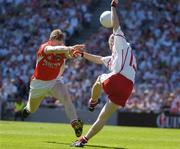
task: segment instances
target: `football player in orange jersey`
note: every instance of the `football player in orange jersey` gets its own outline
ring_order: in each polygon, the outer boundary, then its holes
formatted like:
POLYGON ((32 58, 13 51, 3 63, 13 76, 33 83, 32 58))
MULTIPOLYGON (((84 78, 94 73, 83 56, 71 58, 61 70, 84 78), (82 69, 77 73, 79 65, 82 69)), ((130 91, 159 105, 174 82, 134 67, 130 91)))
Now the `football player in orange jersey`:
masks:
POLYGON ((55 98, 64 104, 65 112, 68 118, 70 119, 72 127, 74 128, 76 136, 78 137, 82 134, 83 126, 83 122, 79 119, 78 119, 76 111, 74 106, 72 102, 66 85, 63 81, 62 75, 64 70, 65 62, 67 58, 71 58, 73 57, 72 52, 75 50, 82 50, 85 46, 82 44, 71 46, 65 46, 64 40, 64 36, 63 32, 59 29, 56 29, 51 32, 48 42, 42 44, 39 49, 37 53, 37 57, 35 70, 33 75, 32 76, 30 84, 30 88, 28 101, 26 106, 22 112, 23 117, 25 118, 31 114, 29 113, 32 113, 36 111, 44 97, 49 96, 51 96, 55 98))

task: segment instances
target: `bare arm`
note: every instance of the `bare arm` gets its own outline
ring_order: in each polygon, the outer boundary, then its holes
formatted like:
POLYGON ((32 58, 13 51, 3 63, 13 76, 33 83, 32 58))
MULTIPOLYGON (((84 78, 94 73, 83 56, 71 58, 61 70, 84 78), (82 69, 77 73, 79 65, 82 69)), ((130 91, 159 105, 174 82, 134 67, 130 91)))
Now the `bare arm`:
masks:
POLYGON ((44 51, 44 52, 48 54, 48 53, 52 53, 59 54, 64 53, 65 54, 67 58, 71 58, 72 56, 73 51, 76 50, 82 50, 86 47, 85 46, 84 44, 76 44, 78 45, 70 46, 47 46, 44 51))
POLYGON ((83 52, 83 57, 88 60, 97 64, 103 64, 102 57, 102 56, 95 55, 87 53, 88 52, 83 52))
POLYGON ((71 52, 69 51, 73 48, 72 47, 62 46, 47 46, 44 51, 44 52, 48 54, 51 53, 57 53, 55 54, 66 53, 64 54, 71 52))
POLYGON ((117 3, 118 5, 118 0, 112 0, 111 7, 111 20, 113 29, 113 33, 114 31, 115 33, 120 25, 119 20, 116 9, 117 3))
POLYGON ((103 64, 103 60, 101 59, 104 57, 96 55, 95 55, 85 52, 81 50, 76 49, 75 51, 74 49, 74 52, 72 54, 73 57, 82 57, 88 60, 97 64, 103 64))
POLYGON ((51 53, 59 54, 62 53, 68 53, 71 49, 73 47, 61 46, 49 46, 45 47, 45 48, 44 52, 48 54, 51 53))

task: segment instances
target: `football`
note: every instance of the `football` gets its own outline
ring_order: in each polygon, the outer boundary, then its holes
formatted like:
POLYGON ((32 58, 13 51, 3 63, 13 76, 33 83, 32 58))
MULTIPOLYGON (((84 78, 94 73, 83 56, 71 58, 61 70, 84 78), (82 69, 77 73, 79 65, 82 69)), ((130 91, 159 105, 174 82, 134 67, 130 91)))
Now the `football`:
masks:
POLYGON ((111 28, 112 27, 111 20, 111 11, 104 11, 100 16, 100 21, 101 25, 107 28, 111 28))

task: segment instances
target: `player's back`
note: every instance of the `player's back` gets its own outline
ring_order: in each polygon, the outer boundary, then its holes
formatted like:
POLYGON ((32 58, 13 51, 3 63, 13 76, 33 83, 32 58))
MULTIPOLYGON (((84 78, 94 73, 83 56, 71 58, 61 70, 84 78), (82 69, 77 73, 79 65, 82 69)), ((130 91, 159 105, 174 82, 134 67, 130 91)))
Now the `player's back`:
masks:
POLYGON ((65 58, 64 54, 46 54, 44 51, 46 46, 51 46, 51 42, 47 42, 43 44, 42 44, 39 49, 37 53, 36 65, 35 70, 33 76, 33 77, 37 79, 46 81, 51 80, 53 80, 56 79, 60 74, 61 76, 64 70, 64 66, 65 58))
POLYGON ((114 52, 112 58, 113 56, 112 71, 116 72, 114 73, 119 73, 121 74, 133 82, 134 82, 135 78, 136 68, 136 59, 133 53, 132 49, 130 45, 126 40, 124 36, 124 33, 122 32, 120 26, 119 28, 114 35, 114 52))

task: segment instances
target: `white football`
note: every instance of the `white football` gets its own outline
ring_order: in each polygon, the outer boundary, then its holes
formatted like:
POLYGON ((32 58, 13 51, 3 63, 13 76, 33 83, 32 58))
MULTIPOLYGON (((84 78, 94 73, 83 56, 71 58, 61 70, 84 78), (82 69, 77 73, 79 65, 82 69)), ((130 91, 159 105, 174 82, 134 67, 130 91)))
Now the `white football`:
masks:
POLYGON ((104 11, 100 16, 100 22, 102 25, 103 26, 107 28, 111 28, 112 27, 111 20, 111 11, 104 11))

